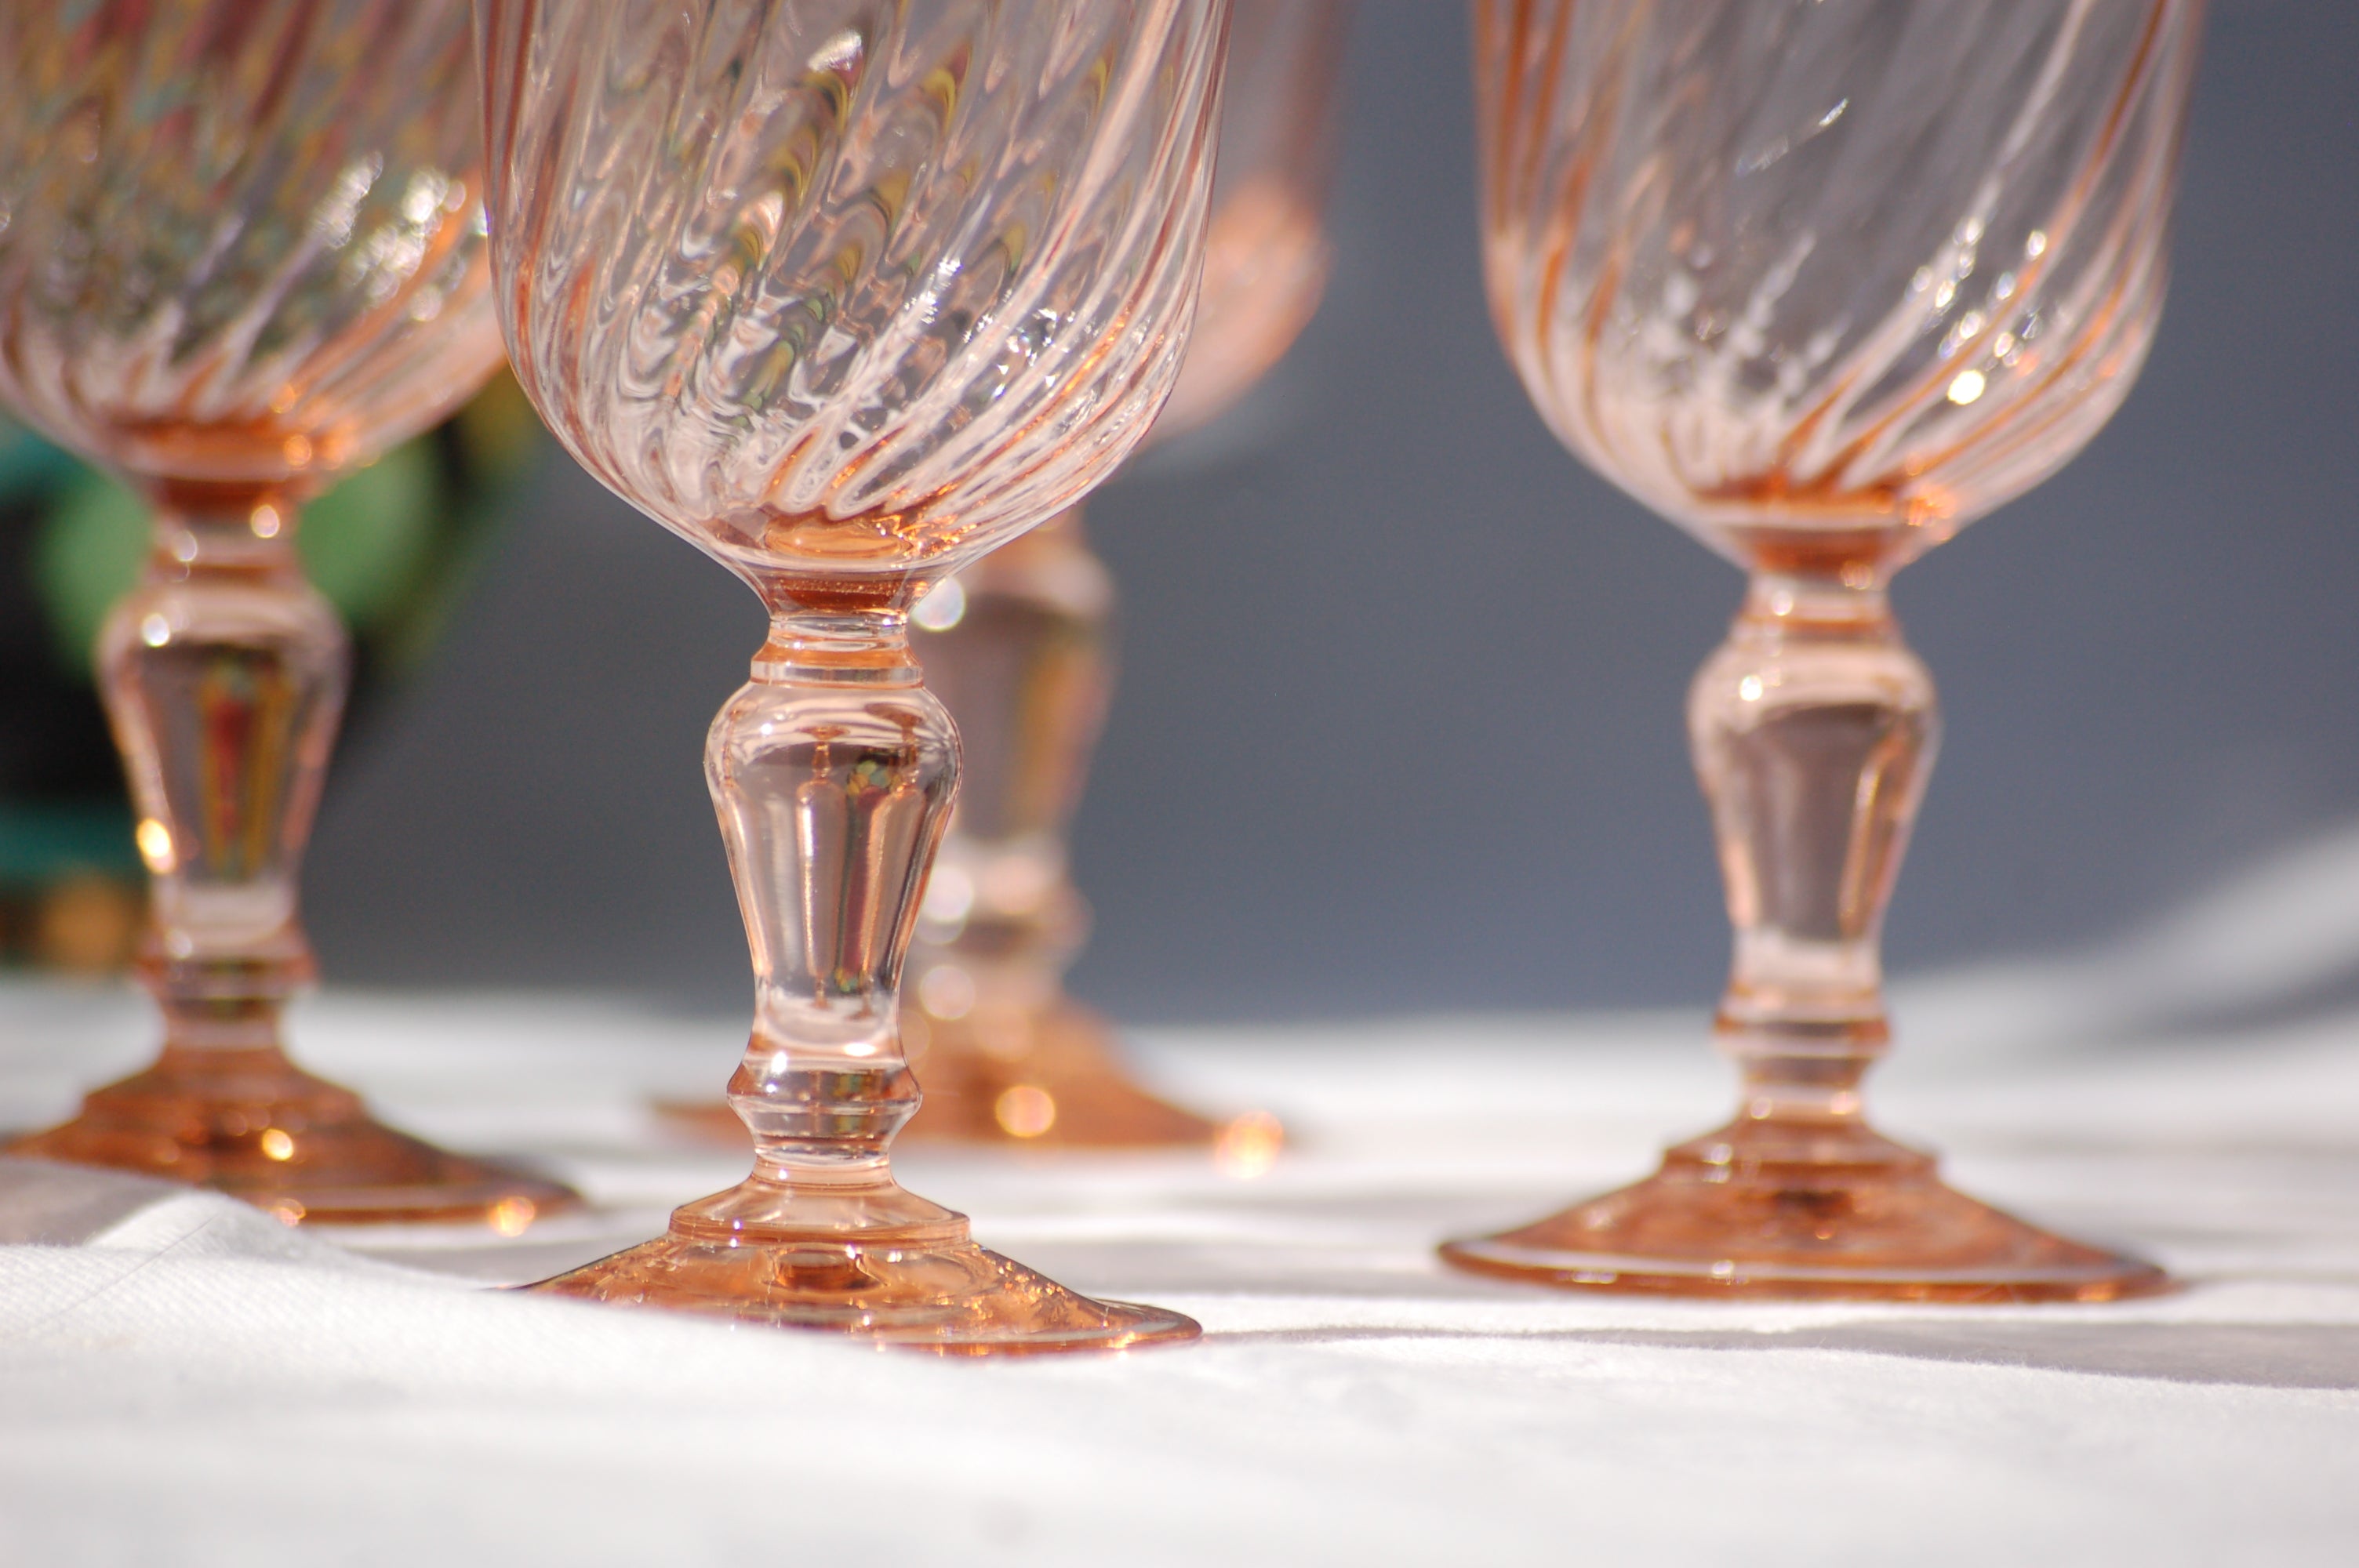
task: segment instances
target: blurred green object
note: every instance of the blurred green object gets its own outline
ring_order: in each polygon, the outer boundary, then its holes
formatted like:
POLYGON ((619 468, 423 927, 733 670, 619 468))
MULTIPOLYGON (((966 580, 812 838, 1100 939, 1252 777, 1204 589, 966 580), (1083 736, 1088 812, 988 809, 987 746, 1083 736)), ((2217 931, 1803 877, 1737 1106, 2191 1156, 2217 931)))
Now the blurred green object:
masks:
MULTIPOLYGON (((332 602, 355 637, 368 633, 406 603, 429 566, 439 475, 429 437, 397 447, 305 506, 296 543, 312 583, 332 602)), ((148 513, 141 499, 114 476, 82 468, 59 492, 33 547, 31 568, 63 660, 88 660, 108 609, 135 585, 148 542, 148 513)))
POLYGON ((82 465, 68 453, 0 418, 0 502, 26 493, 44 492, 80 470, 82 465))
MULTIPOLYGON (((442 606, 493 522, 484 503, 502 497, 532 457, 539 426, 511 380, 503 376, 452 419, 462 470, 454 476, 441 449, 453 443, 440 430, 416 438, 349 475, 304 507, 296 543, 310 581, 332 602, 357 642, 389 642, 400 651, 396 664, 412 664, 429 642, 412 624, 422 618, 439 629, 442 606)), ((104 615, 136 582, 149 542, 147 503, 117 478, 82 463, 28 432, 15 431, 12 444, 0 453, 0 496, 37 488, 50 497, 28 561, 38 600, 66 665, 87 666, 104 615)))
MULTIPOLYGON (((29 432, 0 423, 0 955, 86 969, 112 944, 126 960, 132 927, 110 917, 93 878, 136 895, 140 869, 131 838, 131 813, 92 680, 92 650, 108 608, 136 581, 148 545, 147 508, 132 490, 29 432)), ((336 608, 354 639, 354 671, 344 738, 362 733, 387 691, 429 653, 544 447, 539 423, 511 378, 501 374, 445 425, 387 452, 304 506, 297 541, 309 577, 336 608)))
POLYGON ((127 813, 111 803, 74 801, 0 801, 0 888, 20 889, 43 886, 77 871, 95 871, 134 877, 141 865, 129 835, 127 813))

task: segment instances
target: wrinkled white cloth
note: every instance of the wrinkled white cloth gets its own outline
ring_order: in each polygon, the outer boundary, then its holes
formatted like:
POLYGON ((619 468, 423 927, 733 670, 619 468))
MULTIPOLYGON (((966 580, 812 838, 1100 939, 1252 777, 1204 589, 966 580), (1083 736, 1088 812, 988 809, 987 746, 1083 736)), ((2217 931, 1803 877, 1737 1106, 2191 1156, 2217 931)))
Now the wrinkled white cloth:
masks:
MULTIPOLYGON (((1204 1344, 1118 1357, 949 1364, 807 1337, 495 1292, 654 1233, 669 1205, 734 1181, 743 1155, 677 1141, 647 1113, 649 1096, 710 1093, 735 1059, 737 1031, 581 998, 326 999, 299 1017, 298 1053, 408 1127, 461 1147, 533 1157, 596 1202, 509 1241, 457 1230, 299 1233, 222 1197, 60 1166, 0 1162, 0 1563, 37 1564, 903 1563, 2008 1563, 2347 1564, 2359 1560, 2359 1018, 2329 1017, 2058 1054, 2008 1034, 2063 1007, 2053 974, 1926 987, 1901 1020, 1916 1035, 1874 1086, 1882 1122, 1941 1148, 1960 1185, 2075 1233, 2145 1250, 2189 1283, 2180 1294, 2106 1307, 1974 1308, 1701 1303, 1576 1296, 1451 1274, 1432 1258, 1435 1240, 1521 1220, 1645 1172, 1662 1142, 1715 1120, 1729 1091, 1695 1017, 1473 1020, 1147 1035, 1138 1061, 1176 1095, 1211 1108, 1275 1109, 1294 1137, 1276 1168, 1244 1181, 1190 1156, 1022 1158, 909 1152, 899 1164, 910 1186, 973 1213, 980 1239, 1082 1289, 1180 1307, 1205 1324, 1204 1344)), ((141 1004, 127 995, 0 986, 0 1125, 33 1126, 150 1048, 141 1004)))

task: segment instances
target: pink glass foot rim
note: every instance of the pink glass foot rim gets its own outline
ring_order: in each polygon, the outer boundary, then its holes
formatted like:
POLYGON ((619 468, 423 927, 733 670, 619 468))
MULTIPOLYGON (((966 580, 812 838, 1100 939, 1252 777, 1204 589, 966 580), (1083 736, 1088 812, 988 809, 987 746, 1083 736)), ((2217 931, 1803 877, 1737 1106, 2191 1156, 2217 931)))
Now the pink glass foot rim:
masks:
POLYGON ((921 1140, 1073 1148, 1212 1147, 1221 1138, 1224 1124, 1163 1101, 1134 1082, 1119 1058, 1114 1031, 1098 1014, 1060 997, 995 1035, 962 1022, 929 1020, 923 1054, 915 1061, 926 1098, 904 1135, 921 1140))
MULTIPOLYGON (((916 1065, 925 1097, 900 1138, 997 1147, 1092 1151, 1205 1149, 1225 1168, 1264 1169, 1274 1161, 1284 1143, 1284 1129, 1273 1115, 1256 1110, 1219 1121, 1163 1100, 1136 1083, 1120 1059, 1112 1028, 1095 1013, 1061 999, 1028 1025, 1012 1051, 957 1024, 930 1022, 924 1054, 916 1065)), ((743 1121, 726 1102, 658 1101, 656 1109, 669 1124, 710 1141, 742 1146, 747 1136, 743 1121)))
POLYGON ((1086 1297, 973 1242, 963 1217, 845 1230, 799 1233, 720 1218, 731 1194, 677 1210, 668 1234, 527 1288, 536 1292, 615 1305, 658 1307, 773 1327, 837 1333, 896 1348, 968 1356, 1107 1351, 1195 1340, 1202 1331, 1191 1318, 1164 1309, 1086 1297))
POLYGON ((9 1143, 9 1154, 112 1168, 212 1188, 258 1206, 290 1224, 481 1223, 505 1235, 519 1234, 538 1218, 580 1206, 579 1195, 555 1182, 440 1149, 374 1120, 357 1095, 299 1070, 276 1050, 197 1052, 167 1050, 151 1068, 91 1093, 75 1119, 9 1143))
POLYGON ((1759 1150, 1760 1130, 1740 1123, 1673 1149, 1655 1176, 1516 1229, 1443 1245, 1443 1260, 1462 1270, 1570 1289, 1674 1295, 1879 1299, 1951 1303, 2102 1302, 2150 1294, 2172 1288, 2168 1275, 2151 1263, 2054 1235, 1948 1187, 1937 1178, 1932 1158, 1887 1142, 1863 1129, 1842 1130, 1858 1158, 1790 1159, 1791 1149, 1759 1150))
MULTIPOLYGON (((925 1098, 901 1138, 1001 1147, 1090 1150, 1210 1149, 1223 1164, 1269 1164, 1284 1141, 1277 1119, 1258 1111, 1219 1121, 1162 1100, 1132 1079, 1114 1047, 1113 1031, 1099 1015, 1062 1000, 1027 1025, 1013 1050, 956 1024, 931 1022, 923 1057, 916 1064, 925 1098)), ((744 1123, 726 1102, 660 1101, 656 1108, 671 1124, 715 1141, 741 1144, 747 1139, 744 1123)))

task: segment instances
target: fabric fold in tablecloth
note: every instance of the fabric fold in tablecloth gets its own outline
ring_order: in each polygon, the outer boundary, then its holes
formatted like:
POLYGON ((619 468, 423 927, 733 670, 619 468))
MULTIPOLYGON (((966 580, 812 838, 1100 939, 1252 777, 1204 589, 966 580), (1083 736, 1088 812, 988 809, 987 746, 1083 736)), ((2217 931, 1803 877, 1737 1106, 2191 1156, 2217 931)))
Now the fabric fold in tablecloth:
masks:
MULTIPOLYGON (((910 1184, 973 1213, 979 1238, 1087 1290, 1158 1299, 1202 1319, 1205 1344, 1129 1356, 973 1365, 481 1288, 549 1272, 651 1232, 669 1204, 734 1180, 744 1152, 674 1141, 643 1109, 649 1094, 690 1092, 735 1054, 733 1029, 556 998, 421 1002, 338 998, 302 1022, 306 1062, 365 1088, 387 1116, 450 1142, 536 1159, 587 1191, 594 1207, 506 1241, 476 1231, 299 1232, 223 1197, 101 1173, 0 1161, 0 1562, 43 1564, 661 1563, 1548 1563, 1724 1557, 1751 1564, 2033 1561, 2345 1564, 2359 1526, 2359 1054, 2331 1019, 2218 1047, 1894 1074, 1887 1119, 1933 1135, 1962 1183, 2069 1228, 2147 1248, 2190 1282, 2181 1294, 2108 1307, 1992 1309, 1678 1303, 1562 1294, 1451 1274, 1431 1258, 1437 1237, 1514 1219, 1636 1173, 1664 1137, 1701 1124, 1726 1092, 1687 1018, 1451 1021, 1150 1038, 1141 1057, 1176 1092, 1208 1105, 1275 1107, 1297 1140, 1275 1171, 1248 1183, 1186 1157, 1025 1159, 911 1152, 910 1184), (1434 1114, 1436 1064, 1460 1081, 1518 1086, 1481 1124, 1434 1114)), ((21 1126, 55 1112, 71 1079, 136 1060, 145 1023, 113 999, 0 987, 0 1117, 21 1126), (78 1063, 43 1042, 89 1041, 78 1063)))

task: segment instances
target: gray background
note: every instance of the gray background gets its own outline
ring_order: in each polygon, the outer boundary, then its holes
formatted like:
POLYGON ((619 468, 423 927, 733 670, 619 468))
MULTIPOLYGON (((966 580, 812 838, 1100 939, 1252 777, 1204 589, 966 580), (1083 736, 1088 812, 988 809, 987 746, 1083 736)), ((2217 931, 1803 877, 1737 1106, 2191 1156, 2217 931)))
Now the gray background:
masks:
MULTIPOLYGON (((1540 427, 1494 343, 1477 285, 1465 22, 1459 5, 1369 0, 1352 47, 1332 290, 1294 356, 1238 416, 1128 471, 1093 503, 1093 529, 1125 593, 1125 680, 1077 832, 1078 873, 1101 918, 1074 988, 1138 1022, 1705 1000, 1726 952, 1716 878, 1681 736, 1682 691, 1737 601, 1735 573, 1579 467, 1540 427)), ((2359 813, 2358 489, 2359 7, 2323 0, 2223 0, 2215 6, 2191 130, 2169 308, 2144 383, 2080 462, 1908 572, 1895 599, 1942 687, 1949 735, 1888 931, 1895 968, 1913 968, 2099 943, 2236 866, 2359 813)), ((334 979, 378 984, 584 984, 643 991, 703 1011, 745 1005, 745 952, 698 763, 703 730, 761 638, 758 607, 731 578, 554 457, 431 668, 339 763, 307 881, 317 940, 334 979)))

